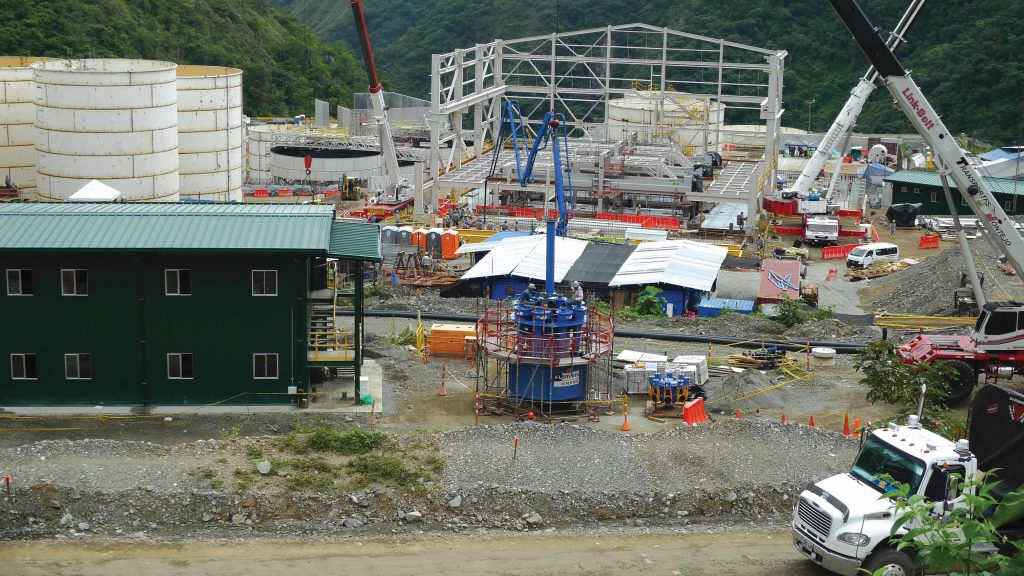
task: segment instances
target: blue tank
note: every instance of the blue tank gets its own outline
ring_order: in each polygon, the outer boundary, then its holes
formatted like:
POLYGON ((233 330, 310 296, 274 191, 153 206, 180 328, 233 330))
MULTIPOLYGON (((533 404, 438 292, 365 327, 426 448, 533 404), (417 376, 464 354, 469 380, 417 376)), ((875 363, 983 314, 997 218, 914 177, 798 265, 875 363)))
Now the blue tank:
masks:
POLYGON ((586 304, 557 295, 542 294, 530 289, 520 294, 514 305, 514 320, 516 327, 516 337, 513 351, 518 360, 509 365, 509 393, 512 398, 542 401, 581 401, 586 399, 588 366, 583 359, 583 335, 587 317, 586 304))

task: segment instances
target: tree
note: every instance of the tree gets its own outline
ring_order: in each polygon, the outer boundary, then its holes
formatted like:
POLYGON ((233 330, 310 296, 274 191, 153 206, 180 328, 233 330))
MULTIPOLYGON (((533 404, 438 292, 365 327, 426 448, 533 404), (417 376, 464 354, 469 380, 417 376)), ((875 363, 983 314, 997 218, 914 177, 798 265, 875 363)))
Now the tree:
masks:
MULTIPOLYGON (((909 495, 909 485, 898 484, 883 496, 896 500, 896 513, 898 517, 890 533, 896 550, 913 556, 916 570, 926 574, 942 573, 951 575, 964 574, 1018 575, 1024 573, 1024 555, 1019 554, 1024 547, 1024 540, 1011 540, 999 533, 998 529, 1024 517, 1024 491, 1010 492, 1000 503, 991 493, 999 482, 990 472, 975 480, 965 481, 957 474, 950 474, 950 482, 957 484, 959 497, 954 500, 938 503, 926 500, 922 494, 909 495), (971 550, 985 544, 990 544, 1000 552, 980 554, 971 550)), ((887 568, 874 571, 873 576, 882 576, 887 568)))
POLYGON ((922 425, 940 435, 953 440, 964 437, 966 430, 966 423, 949 412, 946 407, 949 385, 954 373, 945 363, 936 362, 902 363, 896 351, 896 345, 887 341, 871 343, 862 351, 856 354, 854 360, 855 369, 863 373, 860 382, 868 387, 866 399, 873 403, 881 401, 899 407, 893 419, 903 419, 906 415, 916 413, 922 384, 927 385, 922 425))

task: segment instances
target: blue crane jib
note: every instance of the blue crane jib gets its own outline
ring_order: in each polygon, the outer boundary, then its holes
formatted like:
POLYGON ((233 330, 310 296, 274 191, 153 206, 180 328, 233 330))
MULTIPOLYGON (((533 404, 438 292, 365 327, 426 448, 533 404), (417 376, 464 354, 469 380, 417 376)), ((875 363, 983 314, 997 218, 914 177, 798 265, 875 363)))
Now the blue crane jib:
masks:
MULTIPOLYGON (((568 213, 566 199, 566 187, 563 179, 562 158, 563 151, 559 146, 559 131, 561 135, 565 157, 569 157, 565 120, 562 114, 549 111, 545 115, 524 163, 520 151, 520 141, 524 146, 527 141, 527 131, 518 101, 507 99, 502 110, 502 117, 491 164, 491 174, 495 174, 500 153, 505 140, 511 137, 516 163, 517 174, 520 186, 525 187, 534 180, 532 174, 538 152, 546 148, 550 140, 553 157, 556 200, 558 215, 554 233, 559 236, 566 236, 568 229, 568 213)), ((572 188, 571 173, 567 173, 568 191, 574 202, 574 196, 572 188)))

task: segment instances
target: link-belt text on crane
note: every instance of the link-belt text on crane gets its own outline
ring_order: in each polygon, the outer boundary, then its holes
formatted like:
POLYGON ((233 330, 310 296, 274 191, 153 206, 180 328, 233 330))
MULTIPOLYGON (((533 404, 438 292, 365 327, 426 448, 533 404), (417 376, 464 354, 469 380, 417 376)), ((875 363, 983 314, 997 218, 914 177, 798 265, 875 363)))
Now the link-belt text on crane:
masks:
MULTIPOLYGON (((985 207, 985 219, 992 227, 996 232, 1001 242, 1006 246, 1010 246, 1011 242, 1007 232, 1003 230, 1003 226, 1004 222, 990 212, 992 204, 987 193, 983 193, 978 196, 974 197, 974 201, 981 207, 985 207)), ((967 180, 970 186, 975 186, 982 190, 984 190, 976 178, 967 159, 962 156, 954 163, 967 180)))
POLYGON ((914 96, 909 87, 903 89, 902 94, 906 101, 911 107, 927 130, 933 130, 935 123, 928 115, 925 109, 914 96))

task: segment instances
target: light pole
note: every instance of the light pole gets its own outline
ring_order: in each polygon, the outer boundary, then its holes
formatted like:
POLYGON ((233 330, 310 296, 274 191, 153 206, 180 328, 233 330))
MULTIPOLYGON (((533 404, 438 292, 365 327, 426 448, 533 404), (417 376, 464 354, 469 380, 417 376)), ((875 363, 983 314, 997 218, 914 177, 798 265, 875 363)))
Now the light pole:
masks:
POLYGON ((811 115, 812 107, 816 101, 815 99, 811 99, 806 102, 808 106, 808 111, 807 132, 810 133, 811 131, 811 115))

